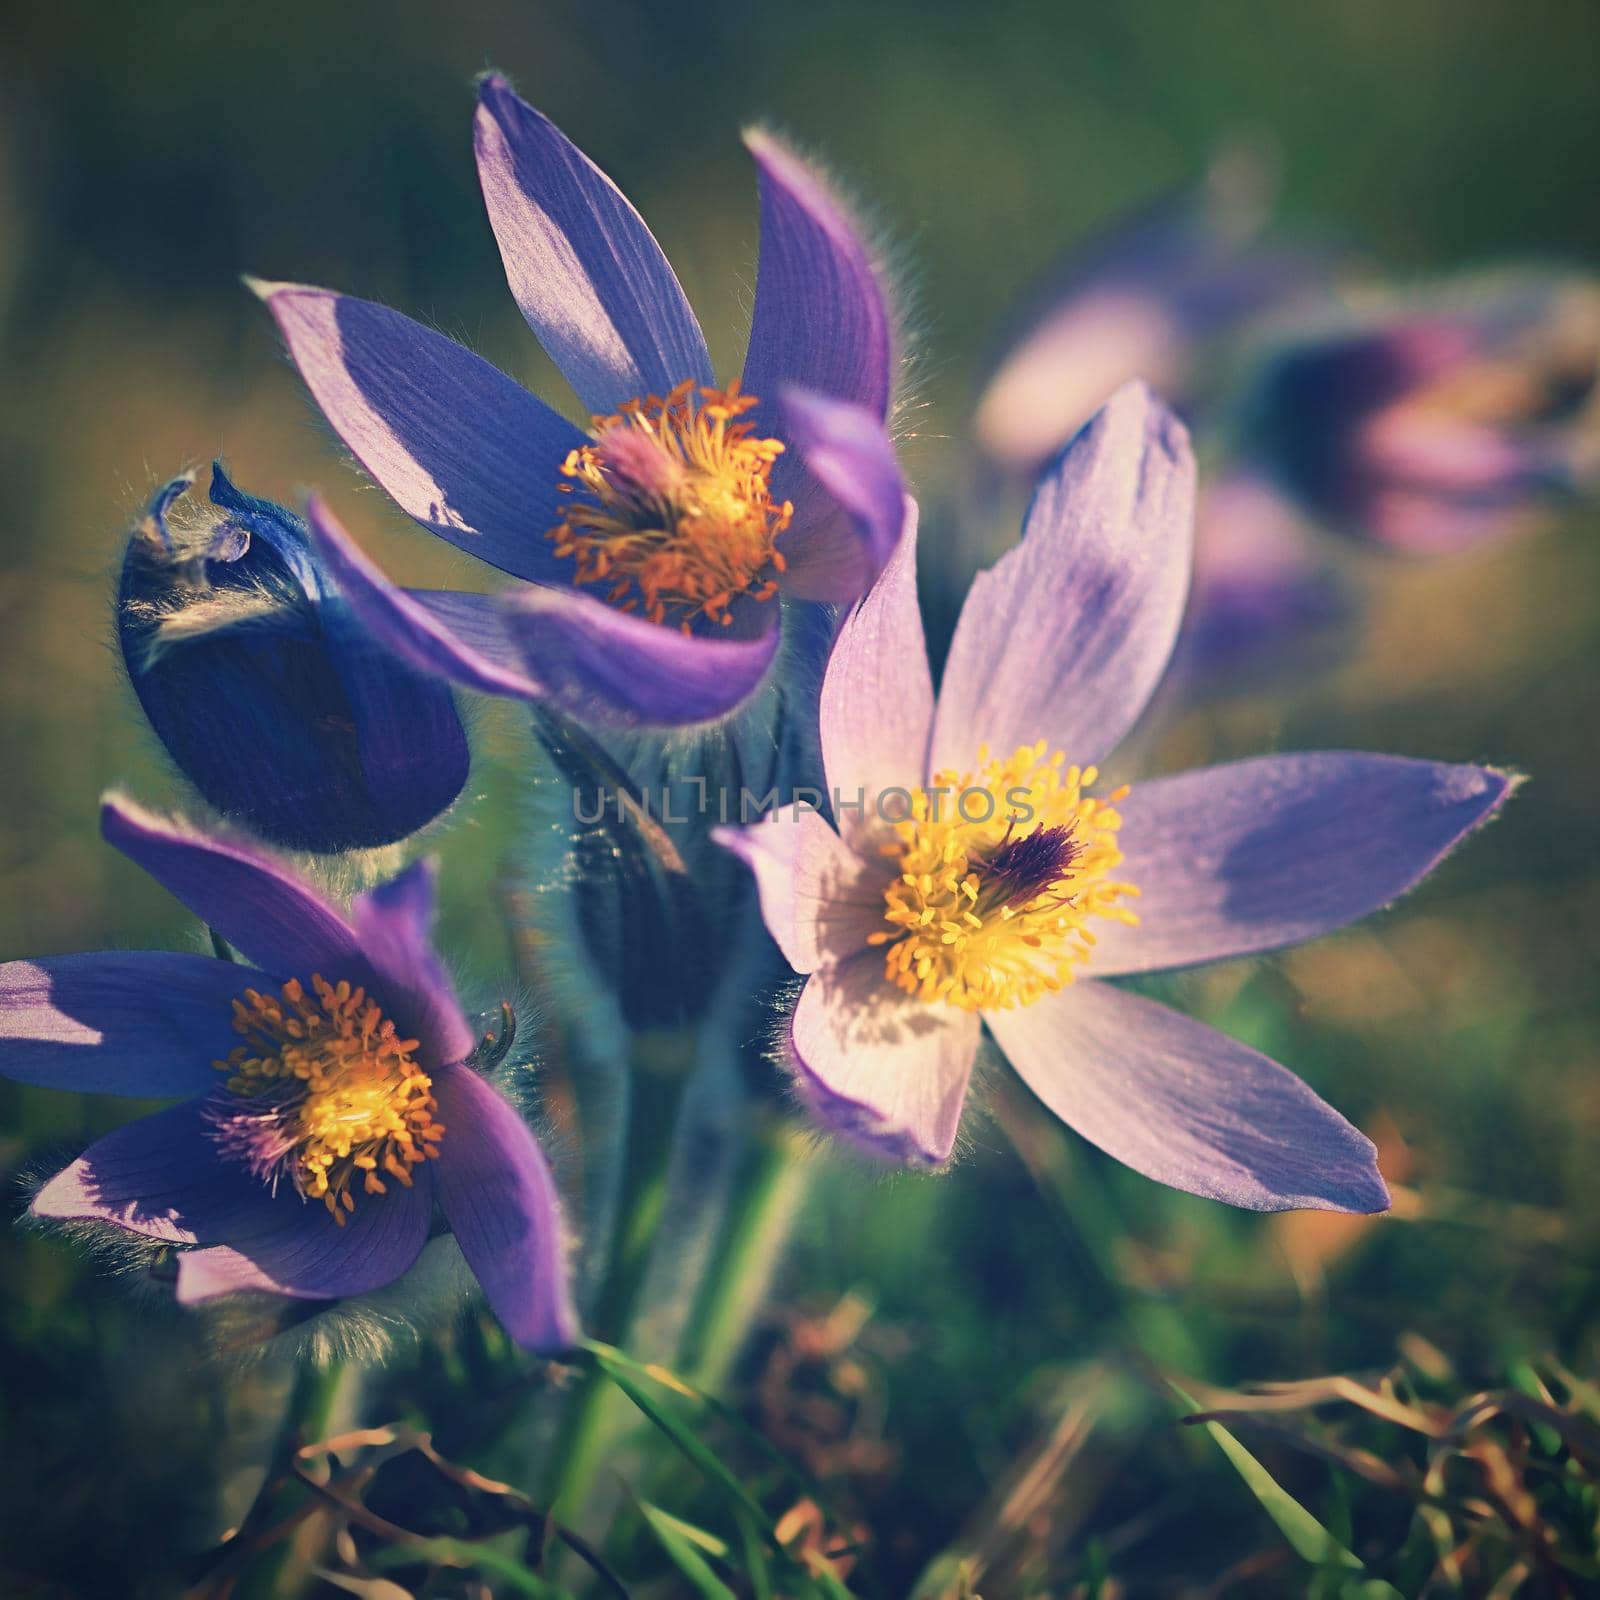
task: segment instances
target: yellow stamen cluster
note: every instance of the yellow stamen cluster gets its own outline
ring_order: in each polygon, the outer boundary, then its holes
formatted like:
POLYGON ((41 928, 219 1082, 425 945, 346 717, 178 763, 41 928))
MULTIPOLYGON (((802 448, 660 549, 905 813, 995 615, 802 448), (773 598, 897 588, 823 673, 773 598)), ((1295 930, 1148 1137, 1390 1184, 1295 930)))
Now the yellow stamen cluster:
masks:
POLYGON ((724 391, 686 381, 663 397, 652 395, 624 403, 617 414, 592 419, 591 442, 571 451, 561 466, 562 492, 573 496, 563 521, 549 533, 557 555, 576 560, 576 584, 609 584, 607 599, 623 610, 689 630, 696 619, 731 625, 730 606, 739 595, 763 602, 773 597, 786 563, 775 542, 792 520, 793 503, 774 504, 768 491, 772 465, 785 446, 776 439, 755 437, 753 424, 739 419, 759 403, 733 385, 724 391))
POLYGON ((413 1060, 420 1041, 401 1037, 362 988, 312 977, 310 996, 296 979, 285 984, 278 997, 249 989, 233 1003, 233 1029, 247 1041, 214 1065, 229 1074, 228 1087, 244 1103, 219 1124, 224 1144, 247 1156, 264 1177, 286 1173, 304 1198, 320 1199, 340 1225, 356 1203, 351 1187, 359 1173, 365 1194, 385 1194, 383 1174, 410 1187, 413 1167, 437 1155, 444 1129, 437 1121, 431 1079, 413 1060))
POLYGON ((1139 892, 1133 885, 1109 877, 1123 859, 1115 839, 1121 820, 1113 805, 1129 792, 1123 787, 1102 800, 1085 793, 1098 779, 1098 770, 1067 765, 1041 741, 999 762, 980 747, 976 772, 939 772, 928 789, 914 790, 908 817, 893 824, 897 838, 882 849, 901 869, 885 892, 885 929, 869 935, 869 944, 885 946, 886 977, 908 994, 974 1011, 1024 1006, 1070 982, 1097 940, 1087 921, 1094 916, 1134 924, 1137 916, 1118 902, 1139 892))

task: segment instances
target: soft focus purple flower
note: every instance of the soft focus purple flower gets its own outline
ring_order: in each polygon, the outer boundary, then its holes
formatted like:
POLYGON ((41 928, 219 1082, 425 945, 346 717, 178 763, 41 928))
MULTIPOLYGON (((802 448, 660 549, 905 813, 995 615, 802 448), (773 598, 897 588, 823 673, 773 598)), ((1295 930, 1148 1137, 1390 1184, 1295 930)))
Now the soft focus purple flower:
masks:
POLYGON ((503 595, 406 593, 369 564, 322 507, 311 518, 325 554, 373 632, 421 666, 483 691, 537 699, 585 720, 619 726, 684 725, 717 719, 741 705, 761 683, 778 651, 779 596, 848 603, 865 590, 898 538, 904 498, 884 430, 896 362, 892 318, 871 252, 818 173, 768 133, 748 134, 762 193, 760 262, 749 348, 741 379, 717 390, 700 326, 653 235, 617 187, 550 123, 493 74, 483 79, 474 135, 481 186, 513 294, 531 328, 595 419, 586 433, 467 349, 391 310, 324 290, 277 283, 259 286, 317 403, 366 470, 424 527, 523 582, 503 595))
POLYGON ((1264 480, 1239 470, 1200 490, 1197 505, 1191 592, 1172 671, 1192 689, 1262 677, 1267 671, 1324 664, 1353 637, 1352 596, 1313 531, 1306 526, 1298 509, 1264 480))
POLYGON ((37 1217, 93 1221, 178 1246, 177 1297, 190 1304, 249 1289, 314 1301, 357 1295, 390 1283, 412 1266, 428 1237, 436 1204, 508 1332, 529 1348, 563 1349, 579 1336, 569 1292, 558 1198, 541 1149, 519 1113, 467 1063, 476 1041, 430 942, 434 888, 425 862, 355 899, 347 917, 259 854, 178 828, 112 796, 102 811, 104 837, 168 888, 251 965, 192 954, 134 950, 17 961, 0 966, 0 1071, 15 1081, 77 1091, 180 1100, 101 1139, 38 1191, 31 1206, 37 1217))
POLYGON ((826 1128, 897 1161, 932 1166, 951 1156, 983 1025, 1049 1109, 1116 1158, 1163 1183, 1252 1209, 1379 1210, 1389 1202, 1371 1142, 1274 1061, 1177 1012, 1099 981, 1272 950, 1326 933, 1393 901, 1501 804, 1512 781, 1493 770, 1347 752, 1270 756, 1172 776, 1096 798, 1097 767, 1127 735, 1162 677, 1179 630, 1189 581, 1194 469, 1184 428, 1139 384, 1121 390, 1041 481, 1020 544, 976 580, 960 616, 937 699, 931 681, 916 597, 914 544, 909 540, 844 625, 822 688, 820 737, 839 830, 798 808, 721 836, 754 870, 766 923, 794 969, 808 975, 787 1035, 797 1089, 826 1128))
POLYGON ((1420 296, 1386 311, 1288 340, 1268 362, 1242 406, 1245 449, 1314 515, 1336 529, 1402 552, 1426 554, 1454 551, 1526 528, 1542 508, 1583 488, 1595 469, 1596 379, 1600 369, 1600 294, 1590 285, 1536 273, 1420 296))
POLYGON ((1049 462, 1120 385, 1139 378, 1165 394, 1187 397, 1211 343, 1304 287, 1311 274, 1308 259, 1258 241, 1265 200, 1260 166, 1241 150, 1220 157, 1203 181, 1169 196, 1072 253, 1033 300, 987 382, 975 412, 974 434, 987 459, 1004 469, 1030 475, 1049 462))

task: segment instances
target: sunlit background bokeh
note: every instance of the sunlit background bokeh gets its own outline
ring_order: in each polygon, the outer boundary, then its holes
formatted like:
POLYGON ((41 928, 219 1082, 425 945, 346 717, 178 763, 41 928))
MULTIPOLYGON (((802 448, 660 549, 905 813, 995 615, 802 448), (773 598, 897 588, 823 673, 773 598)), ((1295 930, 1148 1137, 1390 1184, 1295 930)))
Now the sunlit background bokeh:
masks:
MULTIPOLYGON (((1281 225, 1339 243, 1402 279, 1511 259, 1600 268, 1600 210, 1594 193, 1600 12, 1585 0, 1298 0, 1295 5, 1108 3, 559 4, 152 0, 137 7, 11 0, 0 48, 0 623, 5 825, 0 841, 0 957, 191 939, 178 905, 97 841, 96 797, 113 782, 160 803, 172 784, 138 722, 109 639, 111 575, 123 532, 156 481, 219 454, 247 490, 283 500, 317 484, 395 572, 476 581, 359 479, 320 424, 241 273, 322 283, 395 305, 459 338, 569 409, 509 297, 476 188, 468 134, 473 73, 497 65, 625 187, 675 263, 723 373, 741 360, 756 262, 755 186, 738 127, 767 120, 825 159, 899 246, 920 345, 906 463, 926 503, 924 546, 953 548, 974 385, 1014 301, 1072 241, 1196 173, 1225 141, 1251 141, 1282 173, 1281 225)), ((1150 1358, 1219 1386, 1383 1365, 1420 1339, 1471 1389, 1547 1352, 1593 1374, 1600 1321, 1599 988, 1600 520, 1574 512, 1523 539, 1451 561, 1385 567, 1362 650, 1339 670, 1236 696, 1173 720, 1149 745, 1159 766, 1313 746, 1370 748, 1516 767, 1533 778, 1507 814, 1398 913, 1305 951, 1173 982, 1164 993, 1289 1063, 1378 1140, 1400 1199, 1395 1220, 1253 1219, 1159 1189, 1110 1164, 999 1086, 966 1160, 944 1179, 885 1182, 844 1160, 815 1188, 766 1338, 782 1349, 796 1317, 845 1340, 857 1376, 811 1375, 845 1419, 761 1414, 786 1443, 833 1426, 838 1469, 892 1594, 953 1540, 1060 1551, 1063 1593, 1091 1553, 1156 1593, 1181 1573, 1199 1594, 1272 1536, 1241 1484, 1094 1367, 1131 1323, 1150 1358), (1007 1475, 1087 1392, 1098 1445, 1066 1456, 1048 1527, 1004 1522, 1007 1475)), ((116 1283, 57 1243, 0 1230, 1 1590, 37 1595, 172 1593, 181 1548, 215 1536, 213 1488, 229 1467, 230 1386, 186 1370, 181 1322, 135 1315, 116 1283)), ((481 905, 506 845, 523 728, 500 707, 480 716, 485 757, 444 851, 455 869, 444 934, 468 963, 492 975, 510 949, 481 905)), ((122 1108, 0 1084, 0 1168, 21 1211, 20 1173, 114 1124, 122 1108)), ((1325 1506, 1327 1479, 1302 1461, 1296 1483, 1325 1506)))

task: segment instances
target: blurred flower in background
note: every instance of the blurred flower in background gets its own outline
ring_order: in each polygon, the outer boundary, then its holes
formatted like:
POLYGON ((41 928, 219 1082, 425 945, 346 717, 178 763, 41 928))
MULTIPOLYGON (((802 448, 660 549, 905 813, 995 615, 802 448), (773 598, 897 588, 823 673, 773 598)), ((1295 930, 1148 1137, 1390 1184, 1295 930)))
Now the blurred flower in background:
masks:
POLYGON ((1600 284, 1532 269, 1384 295, 1375 310, 1332 315, 1327 326, 1295 329, 1267 355, 1249 393, 1240 399, 1239 446, 1323 525, 1398 552, 1421 555, 1447 554, 1528 529, 1554 505, 1594 487, 1600 463, 1600 284))
POLYGON ((299 518, 280 506, 240 491, 216 464, 207 507, 188 499, 192 478, 175 478, 158 492, 126 543, 117 598, 117 637, 129 679, 151 726, 183 776, 220 815, 285 848, 335 852, 389 845, 414 833, 450 807, 466 782, 470 761, 467 739, 448 686, 413 669, 374 641, 332 583, 299 518))
POLYGON ((1363 585, 1314 534, 1320 528, 1405 554, 1444 555, 1526 530, 1600 482, 1600 286, 1579 274, 1527 268, 1399 290, 1368 281, 1339 286, 1330 255, 1284 246, 1263 231, 1270 188, 1261 163, 1239 150, 1219 159, 1205 181, 1076 252, 995 368, 974 410, 975 439, 987 463, 1004 474, 1037 473, 1119 382, 1140 376, 1167 393, 1195 426, 1204 471, 1197 522, 1195 589, 1178 671, 1190 692, 1233 686, 1276 669, 1321 667, 1348 653, 1360 635, 1363 585))
POLYGON ((1032 310, 1021 317, 984 387, 973 418, 977 444, 989 461, 1006 472, 1033 472, 1044 466, 1121 384, 1138 378, 1148 383, 1188 418, 1209 388, 1207 366, 1242 327, 1276 308, 1307 297, 1325 268, 1316 256, 1262 238, 1274 186, 1269 166, 1258 153, 1240 145, 1220 154, 1201 182, 1166 197, 1072 253, 1032 298, 1032 310))
POLYGON ((1359 621, 1350 584, 1297 511, 1261 476, 1243 468, 1230 471, 1201 491, 1197 505, 1192 588, 1174 670, 1184 681, 1224 684, 1253 678, 1277 663, 1302 669, 1318 662, 1331 662, 1350 649, 1358 635, 1359 621))

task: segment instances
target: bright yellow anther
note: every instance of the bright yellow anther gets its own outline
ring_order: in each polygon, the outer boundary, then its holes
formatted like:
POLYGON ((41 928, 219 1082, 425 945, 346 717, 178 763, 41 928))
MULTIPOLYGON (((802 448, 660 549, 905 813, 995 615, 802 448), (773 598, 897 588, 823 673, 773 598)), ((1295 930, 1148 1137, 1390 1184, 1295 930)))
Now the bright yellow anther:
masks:
MULTIPOLYGON (((1110 878, 1123 859, 1115 841, 1121 818, 1108 802, 1085 793, 1099 773, 1065 765, 1065 757, 1040 741, 996 762, 980 747, 975 772, 939 772, 927 788, 913 791, 909 815, 894 825, 895 841, 882 847, 901 869, 885 893, 885 928, 868 935, 868 946, 884 947, 886 977, 910 995, 971 1010, 1024 1006, 1069 982, 1095 942, 1090 917, 1133 923, 1137 917, 1119 901, 1137 894, 1135 886, 1110 878)), ((1121 800, 1129 791, 1121 787, 1110 799, 1121 800)))
POLYGON ((236 1113, 218 1119, 224 1145, 245 1156, 262 1175, 285 1173, 304 1197, 321 1200, 340 1225, 356 1203, 351 1185, 360 1174, 364 1193, 386 1193, 379 1169, 409 1187, 412 1167, 436 1156, 443 1133, 430 1078, 413 1060, 420 1041, 401 1037, 364 990, 343 981, 332 986, 319 975, 311 978, 311 997, 296 979, 285 983, 278 997, 249 989, 233 1005, 233 1028, 247 1041, 214 1066, 228 1074, 228 1087, 241 1103, 236 1113))
POLYGON ((759 403, 733 385, 724 391, 685 381, 664 397, 653 395, 625 402, 614 415, 592 419, 591 442, 572 450, 562 463, 565 519, 548 533, 556 554, 576 561, 575 584, 608 583, 607 599, 621 609, 688 630, 698 620, 731 626, 730 606, 742 596, 761 603, 774 597, 785 562, 775 543, 792 519, 792 503, 773 503, 768 486, 772 465, 785 446, 776 439, 756 437, 752 423, 740 419, 759 403))

